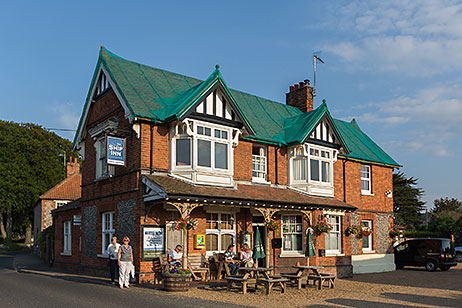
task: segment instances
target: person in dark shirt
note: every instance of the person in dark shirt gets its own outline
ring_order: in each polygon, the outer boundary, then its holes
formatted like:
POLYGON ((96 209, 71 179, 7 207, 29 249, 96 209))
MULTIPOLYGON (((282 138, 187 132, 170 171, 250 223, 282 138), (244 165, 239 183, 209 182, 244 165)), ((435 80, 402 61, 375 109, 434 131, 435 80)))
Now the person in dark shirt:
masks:
POLYGON ((239 261, 235 260, 234 259, 235 255, 234 250, 234 245, 230 244, 232 245, 229 245, 223 257, 225 263, 229 266, 231 275, 236 275, 239 269, 239 261))

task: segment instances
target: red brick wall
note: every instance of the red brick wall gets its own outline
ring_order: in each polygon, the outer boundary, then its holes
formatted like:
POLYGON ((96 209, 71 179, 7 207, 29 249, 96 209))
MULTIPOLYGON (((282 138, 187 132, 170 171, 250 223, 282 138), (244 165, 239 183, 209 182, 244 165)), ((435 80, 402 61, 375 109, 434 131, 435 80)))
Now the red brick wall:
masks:
POLYGON ((238 146, 234 150, 234 179, 238 181, 252 181, 252 143, 244 140, 240 140, 238 146))
POLYGON ((54 217, 55 239, 55 261, 58 265, 62 265, 65 267, 77 267, 80 263, 80 258, 81 254, 80 247, 80 241, 81 227, 73 225, 73 215, 81 215, 80 209, 79 209, 56 213, 54 217), (60 254, 63 252, 64 242, 64 221, 71 221, 71 256, 64 256, 60 254))

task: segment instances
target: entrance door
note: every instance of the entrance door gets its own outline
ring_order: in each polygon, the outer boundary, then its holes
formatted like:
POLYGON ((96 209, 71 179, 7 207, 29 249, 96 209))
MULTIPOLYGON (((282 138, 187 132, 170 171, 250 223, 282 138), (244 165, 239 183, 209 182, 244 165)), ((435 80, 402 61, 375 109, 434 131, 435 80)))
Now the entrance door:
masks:
MULTIPOLYGON (((256 225, 254 222, 253 227, 253 238, 252 243, 253 241, 253 246, 252 248, 253 250, 256 242, 255 234, 256 236, 256 230, 258 229, 260 232, 261 238, 265 253, 266 253, 266 233, 264 224, 257 223, 256 225)), ((265 258, 261 258, 263 259, 258 259, 254 260, 257 262, 258 267, 265 267, 265 258)))

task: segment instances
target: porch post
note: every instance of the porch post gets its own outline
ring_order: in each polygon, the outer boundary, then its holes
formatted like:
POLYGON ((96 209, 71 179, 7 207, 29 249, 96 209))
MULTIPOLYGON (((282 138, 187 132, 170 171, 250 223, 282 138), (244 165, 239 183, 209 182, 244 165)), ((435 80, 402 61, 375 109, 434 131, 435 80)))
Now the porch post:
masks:
MULTIPOLYGON (((167 202, 168 205, 171 205, 175 207, 180 213, 181 218, 185 218, 197 207, 202 206, 202 204, 196 203, 192 203, 184 202, 186 203, 174 202, 167 202)), ((187 268, 188 264, 187 259, 188 261, 188 232, 187 230, 183 230, 183 268, 187 268)))
MULTIPOLYGON (((262 214, 266 223, 270 221, 273 214, 279 211, 279 209, 267 208, 254 208, 257 210, 262 214)), ((269 248, 270 244, 269 237, 269 231, 267 225, 265 228, 267 237, 266 235, 265 260, 265 266, 268 267, 270 266, 270 258, 269 254, 270 252, 269 248)))

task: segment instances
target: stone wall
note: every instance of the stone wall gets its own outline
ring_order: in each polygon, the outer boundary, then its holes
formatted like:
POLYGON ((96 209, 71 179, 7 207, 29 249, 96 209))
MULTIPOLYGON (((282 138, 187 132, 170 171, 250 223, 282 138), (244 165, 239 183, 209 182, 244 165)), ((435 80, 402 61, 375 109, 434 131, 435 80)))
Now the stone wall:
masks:
MULTIPOLYGON (((351 251, 352 255, 356 255, 360 253, 360 251, 359 244, 360 240, 356 235, 352 234, 348 237, 350 237, 351 243, 351 251)), ((351 213, 351 225, 359 225, 360 223, 360 215, 356 213, 351 213)))
POLYGON ((86 206, 84 209, 84 256, 97 256, 97 244, 96 240, 97 232, 98 214, 96 205, 91 206, 86 206))
POLYGON ((389 253, 390 245, 389 229, 390 223, 390 215, 385 215, 377 214, 376 229, 375 231, 376 235, 376 251, 378 254, 382 254, 389 253))
POLYGON ((136 202, 133 198, 128 200, 124 200, 119 202, 117 206, 118 212, 118 224, 117 235, 120 240, 127 235, 130 239, 130 245, 134 246, 136 245, 135 236, 135 218, 136 220, 135 211, 136 202))

